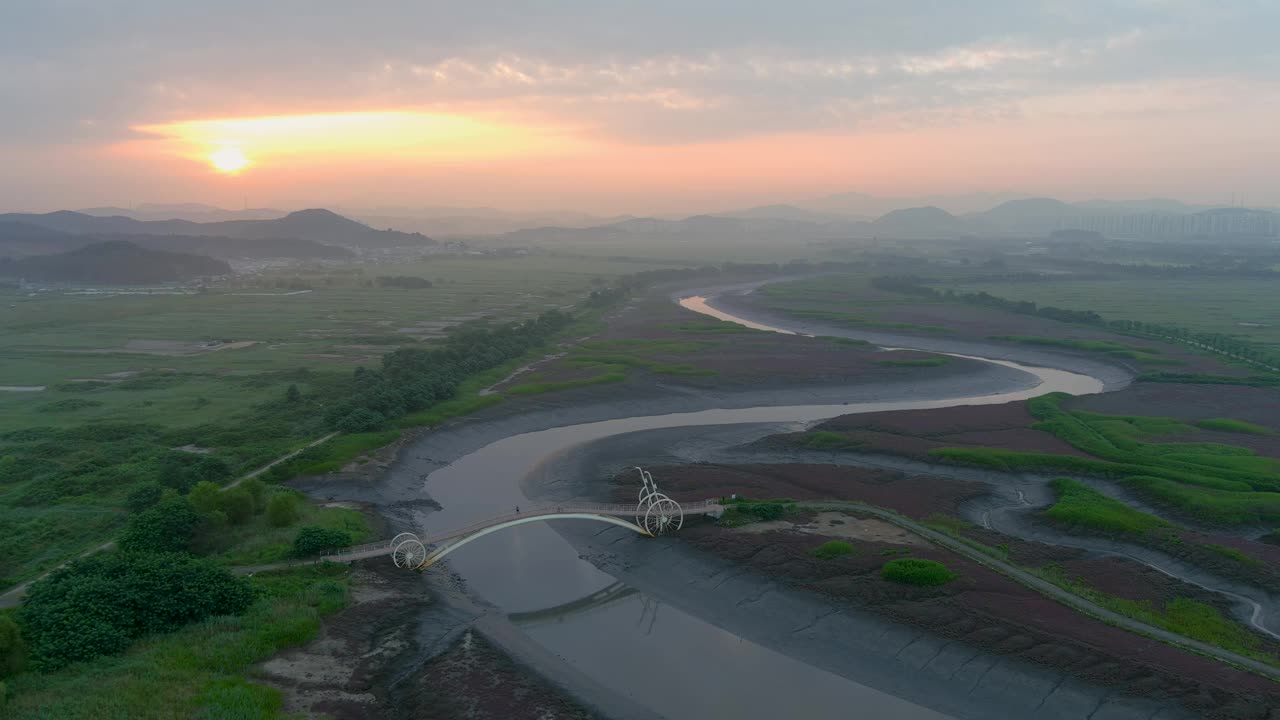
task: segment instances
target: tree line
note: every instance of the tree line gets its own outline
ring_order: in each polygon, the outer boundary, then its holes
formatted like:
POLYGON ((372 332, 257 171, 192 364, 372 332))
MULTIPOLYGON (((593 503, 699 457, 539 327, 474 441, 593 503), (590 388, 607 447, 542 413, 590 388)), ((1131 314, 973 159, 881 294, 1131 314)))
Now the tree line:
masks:
POLYGON ((951 289, 939 290, 927 284, 928 280, 915 276, 885 276, 872 279, 871 284, 877 289, 924 297, 935 300, 963 302, 995 308, 1010 312, 1039 316, 1055 320, 1100 326, 1120 332, 1179 343, 1225 356, 1252 366, 1273 372, 1280 372, 1280 356, 1266 347, 1241 338, 1220 333, 1204 333, 1173 325, 1132 320, 1106 320, 1096 312, 1088 310, 1073 310, 1047 306, 1038 306, 1035 302, 1012 300, 991 295, 983 291, 971 293, 957 292, 951 289))

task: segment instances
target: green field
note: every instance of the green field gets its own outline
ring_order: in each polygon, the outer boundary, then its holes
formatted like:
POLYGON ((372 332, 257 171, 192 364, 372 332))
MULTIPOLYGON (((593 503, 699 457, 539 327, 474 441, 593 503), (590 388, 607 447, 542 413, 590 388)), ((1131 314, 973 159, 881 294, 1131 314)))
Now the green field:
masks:
POLYGON ((1030 282, 947 283, 945 287, 967 292, 983 291, 1003 298, 1077 310, 1094 310, 1109 320, 1130 320, 1179 326, 1198 332, 1232 335, 1280 349, 1280 284, 1273 280, 1256 278, 1158 279, 1139 277, 1125 277, 1105 280, 1068 280, 1048 279, 1030 282), (1253 328, 1242 323, 1261 325, 1253 328))
MULTIPOLYGON (((122 507, 129 490, 148 481, 167 482, 173 468, 206 456, 221 464, 207 479, 225 481, 331 430, 316 423, 318 409, 348 383, 356 366, 380 367, 382 355, 399 347, 431 347, 444 339, 448 327, 489 319, 499 323, 536 317, 548 309, 574 306, 588 293, 622 275, 668 265, 585 258, 529 257, 500 259, 447 258, 418 264, 325 266, 237 277, 232 283, 197 294, 107 295, 19 292, 11 288, 0 313, 0 386, 45 386, 34 392, 0 392, 0 587, 19 582, 110 538, 128 516, 122 507), (421 289, 379 288, 375 278, 390 273, 428 278, 435 286, 421 289), (292 408, 279 404, 292 386, 308 401, 292 408), (246 344, 209 351, 197 343, 227 341, 246 344)), ((460 386, 457 398, 395 420, 396 427, 432 424, 502 399, 476 396, 477 390, 499 380, 519 363, 509 363, 460 386)), ((334 470, 356 455, 394 440, 395 431, 387 426, 382 432, 341 437, 288 468, 304 474, 334 470)))

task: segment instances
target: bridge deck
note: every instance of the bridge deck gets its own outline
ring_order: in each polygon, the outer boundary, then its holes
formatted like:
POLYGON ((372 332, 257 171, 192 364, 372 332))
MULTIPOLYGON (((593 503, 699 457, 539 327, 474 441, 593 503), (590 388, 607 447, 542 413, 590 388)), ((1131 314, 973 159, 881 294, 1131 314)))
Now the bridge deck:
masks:
MULTIPOLYGON (((604 504, 574 502, 561 505, 541 507, 488 519, 459 528, 418 538, 426 546, 433 546, 454 538, 463 537, 487 528, 514 520, 572 513, 582 513, 632 518, 636 513, 636 506, 625 504, 604 504)), ((376 542, 347 548, 323 556, 314 561, 352 562, 390 553, 392 549, 388 539, 376 542)), ((692 515, 716 513, 724 509, 719 500, 710 499, 704 501, 681 505, 684 515, 692 515)))

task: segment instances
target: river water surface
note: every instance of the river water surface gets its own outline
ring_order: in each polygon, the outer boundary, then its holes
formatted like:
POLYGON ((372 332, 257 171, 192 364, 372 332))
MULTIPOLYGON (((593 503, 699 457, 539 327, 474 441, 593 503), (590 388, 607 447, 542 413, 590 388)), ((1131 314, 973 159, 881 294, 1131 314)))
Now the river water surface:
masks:
MULTIPOLYGON (((920 720, 951 716, 810 665, 750 641, 705 620, 635 592, 579 556, 578 550, 547 524, 527 524, 486 536, 451 554, 446 562, 474 594, 505 612, 544 619, 520 626, 532 640, 560 657, 594 681, 663 717, 760 719, 797 718, 896 718, 920 720), (567 604, 574 612, 535 612, 567 604), (581 600, 604 589, 599 602, 581 600)), ((1000 360, 986 360, 1035 376, 1039 382, 1033 388, 998 394, 884 402, 723 409, 611 420, 555 428, 503 438, 427 475, 423 490, 443 508, 417 518, 428 535, 540 504, 526 496, 521 481, 553 458, 583 444, 623 434, 664 428, 762 423, 760 436, 845 414, 1002 403, 1056 391, 1078 394, 1101 392, 1104 384, 1091 376, 1000 360)), ((793 331, 743 320, 708 306, 705 297, 681 299, 685 308, 759 329, 788 333, 793 331)))

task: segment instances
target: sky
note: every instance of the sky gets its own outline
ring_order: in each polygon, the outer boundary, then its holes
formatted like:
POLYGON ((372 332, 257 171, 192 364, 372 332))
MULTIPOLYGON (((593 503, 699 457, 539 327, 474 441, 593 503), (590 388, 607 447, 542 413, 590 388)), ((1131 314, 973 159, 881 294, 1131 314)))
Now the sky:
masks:
POLYGON ((605 213, 695 212, 805 199, 852 191, 884 196, 1012 191, 1071 199, 1173 197, 1195 202, 1280 205, 1280 3, 1273 0, 790 0, 784 3, 723 0, 460 2, 314 0, 5 0, 0 6, 0 210, 30 210, 187 201, 234 207, 393 206, 486 206, 521 210, 568 209, 605 213))

